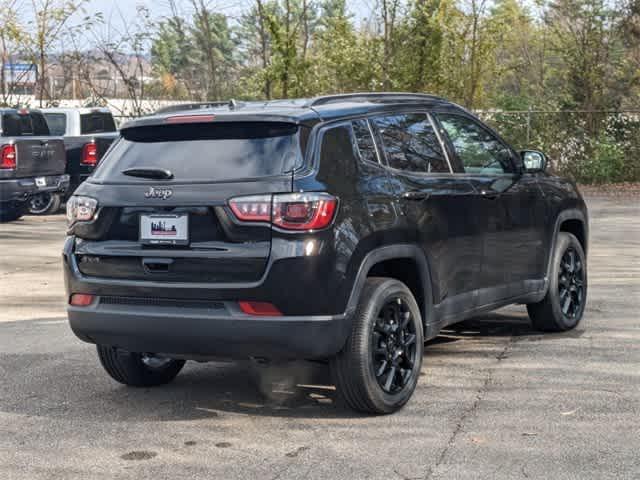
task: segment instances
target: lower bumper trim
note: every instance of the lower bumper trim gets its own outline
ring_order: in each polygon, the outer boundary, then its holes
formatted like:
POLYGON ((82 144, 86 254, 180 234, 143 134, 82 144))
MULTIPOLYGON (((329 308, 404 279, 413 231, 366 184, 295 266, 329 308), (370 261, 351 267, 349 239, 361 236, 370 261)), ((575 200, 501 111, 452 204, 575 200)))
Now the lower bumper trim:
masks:
POLYGON ((68 307, 68 315, 71 328, 78 337, 87 342, 118 347, 129 351, 174 354, 185 358, 207 356, 226 358, 246 358, 251 356, 268 358, 309 359, 328 358, 341 350, 351 329, 351 320, 343 315, 306 317, 291 316, 275 317, 258 317, 241 314, 231 309, 174 308, 153 306, 135 307, 128 305, 107 305, 97 302, 91 307, 68 307))

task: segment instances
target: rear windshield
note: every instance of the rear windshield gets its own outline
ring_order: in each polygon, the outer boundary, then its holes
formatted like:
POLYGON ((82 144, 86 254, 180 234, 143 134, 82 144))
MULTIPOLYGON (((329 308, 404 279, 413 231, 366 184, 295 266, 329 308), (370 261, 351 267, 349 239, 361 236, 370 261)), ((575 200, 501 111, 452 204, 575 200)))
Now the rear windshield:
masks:
POLYGON ((279 175, 293 170, 301 158, 298 129, 294 124, 270 122, 235 122, 233 123, 174 125, 132 128, 123 130, 121 139, 114 145, 93 174, 93 179, 98 182, 138 182, 146 180, 121 174, 126 170, 134 168, 154 168, 170 170, 176 182, 201 182, 224 181, 279 175))
POLYGON ((112 114, 104 112, 106 113, 93 113, 80 115, 81 127, 81 135, 89 134, 113 132, 117 130, 115 124, 112 114))
POLYGON ((44 115, 50 131, 52 135, 57 136, 64 136, 66 132, 66 114, 62 113, 45 113, 44 115))
POLYGON ((50 132, 43 115, 38 112, 33 112, 25 114, 11 112, 2 114, 2 136, 9 136, 13 137, 22 136, 49 136, 50 132))

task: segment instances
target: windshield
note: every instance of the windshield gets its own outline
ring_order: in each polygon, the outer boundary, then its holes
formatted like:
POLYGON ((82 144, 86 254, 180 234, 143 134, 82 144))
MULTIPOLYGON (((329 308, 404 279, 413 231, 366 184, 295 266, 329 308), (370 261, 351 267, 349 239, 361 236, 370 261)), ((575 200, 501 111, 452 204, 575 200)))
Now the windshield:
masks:
POLYGON ((266 122, 235 122, 233 123, 177 125, 132 128, 124 130, 123 135, 105 157, 92 177, 96 182, 143 182, 147 180, 122 175, 123 171, 134 168, 168 169, 176 182, 215 182, 279 175, 291 171, 300 157, 300 151, 297 126, 293 124, 266 122))

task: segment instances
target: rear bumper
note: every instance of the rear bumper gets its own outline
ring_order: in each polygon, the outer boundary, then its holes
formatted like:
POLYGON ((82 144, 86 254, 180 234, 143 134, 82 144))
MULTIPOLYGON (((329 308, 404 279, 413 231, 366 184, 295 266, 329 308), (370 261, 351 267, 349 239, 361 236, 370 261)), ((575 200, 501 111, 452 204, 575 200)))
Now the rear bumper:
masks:
POLYGON ((270 358, 304 359, 327 358, 341 350, 349 333, 350 323, 344 316, 310 317, 258 317, 246 315, 227 306, 214 309, 155 306, 105 305, 100 298, 90 307, 68 307, 68 315, 71 328, 80 339, 91 343, 115 346, 132 352, 149 352, 196 358, 203 357, 244 358, 252 356, 270 358))
POLYGON ((342 349, 351 330, 352 313, 349 309, 338 314, 314 311, 313 302, 302 302, 300 298, 309 298, 298 293, 297 288, 311 289, 300 277, 288 277, 293 280, 288 287, 280 281, 271 287, 264 278, 258 285, 238 284, 228 287, 218 284, 203 284, 199 283, 171 284, 148 281, 127 281, 84 276, 79 270, 73 253, 74 238, 68 237, 63 253, 63 266, 67 294, 88 293, 96 296, 94 303, 87 307, 68 306, 68 316, 71 328, 80 339, 91 343, 114 346, 130 351, 172 354, 186 358, 214 357, 231 358, 258 357, 296 359, 322 359, 330 357, 342 349), (304 305, 309 315, 291 311, 286 315, 275 317, 246 315, 237 308, 237 300, 275 301, 286 296, 293 300, 301 311, 304 305))
POLYGON ((36 177, 32 177, 6 180, 0 180, 0 202, 20 202, 28 200, 31 197, 40 193, 64 193, 69 187, 70 177, 66 174, 61 175, 47 176, 42 177, 46 180, 46 185, 40 187, 36 185, 36 177))

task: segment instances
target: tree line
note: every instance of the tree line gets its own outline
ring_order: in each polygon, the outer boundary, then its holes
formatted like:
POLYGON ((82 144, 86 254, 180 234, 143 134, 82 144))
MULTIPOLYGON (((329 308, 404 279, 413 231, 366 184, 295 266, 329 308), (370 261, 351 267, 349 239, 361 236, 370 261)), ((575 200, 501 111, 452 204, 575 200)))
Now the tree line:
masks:
POLYGON ((151 39, 151 59, 160 81, 156 94, 170 98, 224 99, 229 98, 264 99, 308 96, 333 92, 368 91, 408 91, 431 92, 450 98, 471 109, 548 109, 613 110, 637 107, 640 93, 640 0, 535 0, 377 0, 368 17, 353 18, 345 0, 258 0, 236 20, 206 7, 204 0, 190 0, 190 15, 181 15, 175 1, 171 2, 173 14, 161 21, 151 39))
POLYGON ((0 56, 3 66, 17 57, 37 65, 40 74, 36 94, 43 101, 55 100, 55 92, 48 91, 47 72, 52 57, 66 65, 65 71, 79 73, 99 59, 116 65, 116 73, 130 88, 127 95, 180 100, 267 99, 308 96, 334 92, 369 91, 411 91, 437 93, 472 109, 540 109, 613 110, 637 108, 640 94, 640 0, 373 0, 372 6, 354 16, 345 0, 254 0, 245 10, 231 16, 213 7, 207 0, 167 0, 169 8, 160 20, 143 7, 134 18, 120 18, 115 27, 101 12, 89 12, 87 0, 0 0, 0 56), (152 65, 151 77, 140 68, 122 68, 123 58, 135 57, 152 65))

